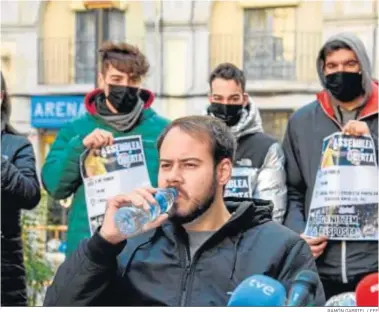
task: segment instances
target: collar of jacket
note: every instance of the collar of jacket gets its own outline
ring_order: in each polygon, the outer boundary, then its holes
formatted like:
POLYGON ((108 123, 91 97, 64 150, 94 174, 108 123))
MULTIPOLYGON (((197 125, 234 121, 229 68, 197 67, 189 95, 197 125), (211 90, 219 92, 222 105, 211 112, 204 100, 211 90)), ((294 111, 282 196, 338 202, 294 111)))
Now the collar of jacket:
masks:
MULTIPOLYGON (((273 205, 271 201, 256 199, 252 199, 248 200, 244 198, 229 197, 224 199, 228 209, 232 215, 230 219, 218 230, 215 233, 212 237, 212 241, 217 238, 221 240, 230 237, 236 236, 257 225, 265 223, 272 220, 271 214, 272 214, 273 205)), ((188 241, 188 236, 183 227, 174 224, 170 222, 166 222, 162 227, 163 232, 168 238, 174 242, 179 238, 188 241)))
MULTIPOLYGON (((95 115, 97 111, 96 109, 95 98, 98 95, 104 92, 102 89, 97 88, 90 92, 85 96, 84 102, 86 109, 91 115, 95 115)), ((143 89, 142 88, 143 92, 141 92, 141 97, 144 102, 144 109, 150 108, 153 102, 155 97, 153 93, 147 89, 143 89)))
MULTIPOLYGON (((373 80, 372 85, 372 92, 367 102, 363 108, 360 112, 358 119, 362 119, 369 116, 376 114, 378 114, 378 82, 373 80)), ((333 107, 328 93, 327 90, 324 90, 317 94, 317 98, 322 108, 326 114, 330 119, 335 120, 333 107)))

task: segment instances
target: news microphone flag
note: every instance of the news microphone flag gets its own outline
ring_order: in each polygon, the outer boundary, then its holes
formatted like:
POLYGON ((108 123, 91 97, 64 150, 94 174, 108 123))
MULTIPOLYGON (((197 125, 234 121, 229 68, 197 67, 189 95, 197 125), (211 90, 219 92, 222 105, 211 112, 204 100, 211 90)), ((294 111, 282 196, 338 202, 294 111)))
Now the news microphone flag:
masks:
POLYGON ((319 280, 318 276, 315 272, 308 270, 304 270, 299 272, 292 283, 287 300, 286 306, 297 307, 310 305, 314 300, 317 287, 319 280))
POLYGON ((356 297, 357 306, 362 307, 378 307, 379 283, 378 281, 379 277, 379 273, 372 273, 363 278, 358 284, 355 291, 356 297))
POLYGON ((286 297, 286 291, 283 285, 279 282, 267 276, 263 275, 254 275, 241 282, 236 288, 233 292, 229 301, 228 304, 229 307, 279 307, 285 305, 286 297))

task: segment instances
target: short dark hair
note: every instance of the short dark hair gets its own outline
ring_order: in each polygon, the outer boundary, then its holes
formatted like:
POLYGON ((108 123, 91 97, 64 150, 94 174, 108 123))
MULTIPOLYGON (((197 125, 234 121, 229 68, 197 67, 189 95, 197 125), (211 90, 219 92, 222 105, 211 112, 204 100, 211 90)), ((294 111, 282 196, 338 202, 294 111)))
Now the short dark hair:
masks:
POLYGON ((211 90, 212 86, 212 82, 217 78, 220 78, 226 80, 233 80, 235 81, 237 85, 241 86, 241 88, 243 92, 245 91, 246 83, 246 79, 244 74, 243 71, 238 68, 238 67, 231 63, 221 63, 215 68, 211 74, 209 80, 209 85, 211 90))
POLYGON ((333 41, 326 43, 322 50, 320 52, 320 58, 323 62, 325 64, 326 57, 332 52, 342 49, 352 50, 350 46, 349 46, 344 42, 340 40, 333 40, 333 41))
POLYGON ((165 128, 163 132, 158 139, 157 144, 158 152, 159 152, 162 144, 169 131, 174 128, 178 128, 191 136, 208 140, 210 144, 210 150, 213 156, 214 164, 216 165, 220 163, 220 161, 226 158, 231 160, 233 162, 237 145, 235 137, 225 123, 217 118, 209 116, 186 116, 175 120, 165 128))
POLYGON ((146 57, 137 47, 127 43, 115 43, 111 41, 107 41, 102 44, 100 51, 102 58, 101 60, 102 64, 102 73, 105 74, 110 64, 118 70, 125 73, 130 74, 136 78, 140 78, 144 77, 147 73, 150 67, 149 63, 146 57))

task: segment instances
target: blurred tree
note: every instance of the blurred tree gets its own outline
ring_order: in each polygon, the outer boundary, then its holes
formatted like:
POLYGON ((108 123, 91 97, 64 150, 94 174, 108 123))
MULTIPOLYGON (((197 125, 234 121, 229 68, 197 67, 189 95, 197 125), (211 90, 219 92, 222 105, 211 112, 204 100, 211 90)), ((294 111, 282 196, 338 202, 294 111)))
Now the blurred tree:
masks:
POLYGON ((22 235, 23 243, 24 261, 26 273, 26 280, 28 295, 28 306, 37 306, 44 295, 46 286, 52 278, 54 273, 52 268, 45 255, 46 235, 46 231, 36 231, 32 228, 36 226, 46 225, 47 219, 47 202, 48 196, 46 192, 42 191, 42 196, 38 207, 31 211, 23 211, 21 218, 21 222, 23 231, 22 235))

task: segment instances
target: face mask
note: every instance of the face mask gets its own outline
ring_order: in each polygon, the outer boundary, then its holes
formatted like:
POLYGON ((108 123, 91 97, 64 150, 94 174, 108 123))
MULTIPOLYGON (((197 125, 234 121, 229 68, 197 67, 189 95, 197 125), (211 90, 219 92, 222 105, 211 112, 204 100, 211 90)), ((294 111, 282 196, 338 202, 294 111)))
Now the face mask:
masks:
POLYGON ((326 76, 326 87, 336 99, 342 102, 350 102, 365 93, 362 86, 362 76, 360 73, 346 72, 335 72, 337 73, 330 74, 326 76))
POLYGON ((208 108, 208 113, 213 115, 218 118, 222 120, 230 127, 236 125, 240 119, 241 116, 243 111, 244 105, 233 105, 227 104, 211 103, 211 104, 208 108))
POLYGON ((114 85, 109 85, 109 94, 107 98, 115 109, 120 113, 128 114, 134 109, 140 99, 139 94, 139 89, 134 87, 114 85))

